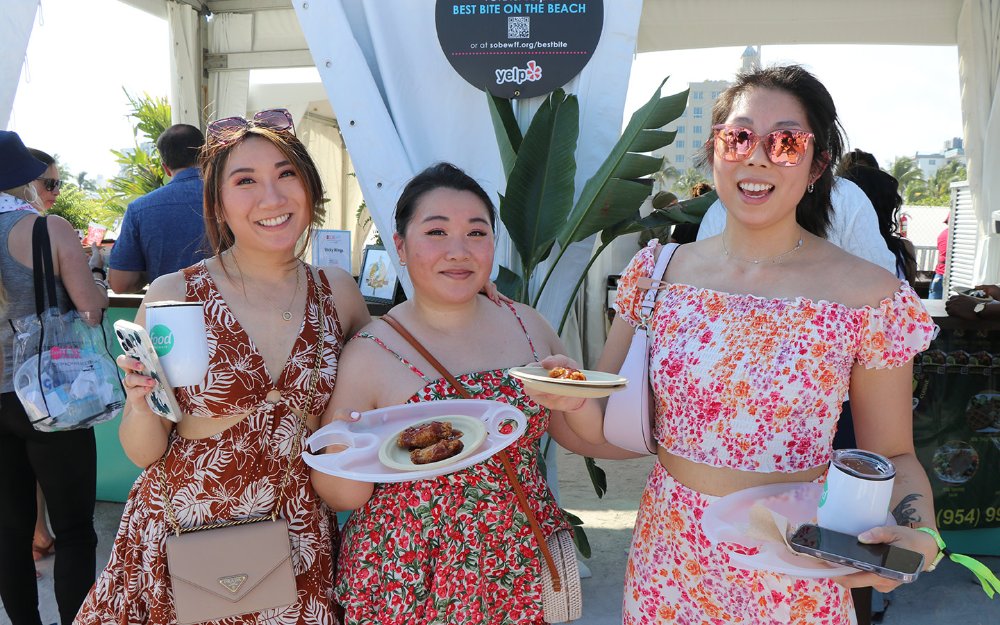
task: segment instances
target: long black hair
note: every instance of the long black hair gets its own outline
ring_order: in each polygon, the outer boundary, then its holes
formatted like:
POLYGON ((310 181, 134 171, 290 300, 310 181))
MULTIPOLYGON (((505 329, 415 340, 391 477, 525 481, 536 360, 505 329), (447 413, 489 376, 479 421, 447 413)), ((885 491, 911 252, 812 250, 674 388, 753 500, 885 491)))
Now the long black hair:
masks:
POLYGON ((914 266, 916 261, 915 256, 899 235, 897 226, 899 211, 903 202, 898 190, 898 181, 888 173, 876 168, 860 165, 847 169, 840 173, 841 177, 854 183, 863 190, 874 206, 880 232, 888 248, 893 254, 896 260, 897 275, 904 275, 911 284, 914 276, 909 275, 909 268, 914 266))

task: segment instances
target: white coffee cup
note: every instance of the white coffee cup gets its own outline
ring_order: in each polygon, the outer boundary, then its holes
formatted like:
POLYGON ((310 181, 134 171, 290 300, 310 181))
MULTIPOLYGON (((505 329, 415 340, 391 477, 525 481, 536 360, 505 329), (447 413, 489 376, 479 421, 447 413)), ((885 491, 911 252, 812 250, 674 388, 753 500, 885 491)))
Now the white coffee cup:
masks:
POLYGON ((192 302, 162 301, 146 304, 146 328, 158 357, 171 387, 199 385, 204 381, 208 368, 209 358, 203 302, 192 302))
POLYGON ((853 535, 857 535, 874 527, 886 525, 894 480, 895 470, 893 463, 879 454, 857 449, 834 450, 818 509, 818 526, 853 535))

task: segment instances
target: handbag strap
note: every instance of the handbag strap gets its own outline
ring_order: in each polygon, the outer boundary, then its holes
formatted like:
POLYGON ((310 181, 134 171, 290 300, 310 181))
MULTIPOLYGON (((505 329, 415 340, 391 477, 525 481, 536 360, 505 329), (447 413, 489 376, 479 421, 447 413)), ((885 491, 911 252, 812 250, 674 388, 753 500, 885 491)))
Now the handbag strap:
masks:
POLYGON ((36 314, 41 315, 46 308, 46 295, 48 300, 48 307, 58 307, 56 296, 55 275, 52 254, 51 243, 47 227, 47 216, 39 216, 34 222, 32 232, 33 271, 35 298, 36 314))
POLYGON ((661 281, 666 269, 679 244, 675 243, 669 243, 662 248, 651 275, 648 279, 648 287, 645 279, 640 279, 638 287, 646 291, 641 304, 641 309, 639 317, 639 326, 644 330, 648 328, 648 322, 650 321, 658 290, 667 284, 661 281))
MULTIPOLYGON (((211 525, 212 529, 216 528, 245 525, 268 519, 276 522, 283 501, 286 487, 291 475, 294 459, 300 454, 303 430, 310 416, 309 412, 314 400, 323 360, 323 353, 325 348, 326 328, 323 315, 325 296, 320 290, 318 284, 314 283, 314 291, 319 301, 318 310, 319 341, 317 347, 315 362, 310 377, 310 387, 298 421, 296 432, 274 506, 270 515, 237 520, 222 521, 211 525)), ((168 453, 164 452, 159 461, 160 467, 160 480, 165 509, 172 529, 177 536, 187 532, 208 529, 205 525, 191 528, 181 528, 172 504, 166 477, 165 457, 168 453)))
MULTIPOLYGON (((561 578, 536 517, 528 505, 528 501, 506 451, 496 454, 500 460, 521 508, 527 519, 531 530, 535 537, 544 560, 550 572, 555 592, 561 592, 561 578)), ((421 343, 392 316, 386 312, 381 318, 403 338, 413 346, 421 356, 445 378, 463 398, 472 399, 472 395, 467 390, 421 343)))

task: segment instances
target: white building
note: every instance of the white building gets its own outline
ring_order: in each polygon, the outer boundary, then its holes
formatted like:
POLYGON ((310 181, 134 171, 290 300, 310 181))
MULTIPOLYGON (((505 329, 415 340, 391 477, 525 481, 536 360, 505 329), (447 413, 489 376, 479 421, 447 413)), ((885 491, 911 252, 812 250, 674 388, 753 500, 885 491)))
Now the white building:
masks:
POLYGON ((917 153, 914 158, 917 165, 923 174, 924 180, 930 180, 939 169, 946 164, 954 161, 958 161, 966 166, 966 159, 963 147, 963 139, 955 137, 945 142, 943 148, 943 152, 928 154, 923 154, 917 153))

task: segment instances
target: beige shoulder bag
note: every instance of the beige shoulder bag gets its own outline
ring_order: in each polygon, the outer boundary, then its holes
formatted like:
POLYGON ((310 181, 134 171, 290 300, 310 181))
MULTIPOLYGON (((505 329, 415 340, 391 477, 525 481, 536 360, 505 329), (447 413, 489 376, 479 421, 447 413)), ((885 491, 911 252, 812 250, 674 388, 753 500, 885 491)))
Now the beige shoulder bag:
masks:
MULTIPOLYGON (((546 539, 528 502, 506 450, 496 454, 503 465, 506 474, 538 545, 544 564, 541 571, 542 601, 545 621, 549 623, 560 623, 579 619, 582 613, 582 591, 574 544, 570 530, 558 530, 546 539)), ((472 399, 471 395, 443 365, 427 351, 421 343, 389 314, 380 317, 414 347, 456 390, 463 398, 472 399)))
POLYGON ((297 589, 292 563, 287 521, 278 517, 295 458, 299 455, 302 435, 316 391, 325 343, 325 326, 321 319, 317 354, 308 392, 274 506, 270 515, 231 521, 224 521, 192 528, 181 528, 172 505, 166 480, 165 457, 160 460, 161 482, 165 509, 173 534, 167 537, 165 549, 177 623, 184 625, 227 618, 264 610, 287 607, 297 601, 297 589))

